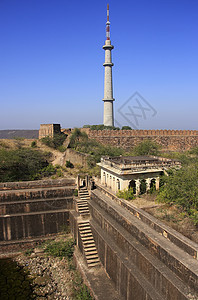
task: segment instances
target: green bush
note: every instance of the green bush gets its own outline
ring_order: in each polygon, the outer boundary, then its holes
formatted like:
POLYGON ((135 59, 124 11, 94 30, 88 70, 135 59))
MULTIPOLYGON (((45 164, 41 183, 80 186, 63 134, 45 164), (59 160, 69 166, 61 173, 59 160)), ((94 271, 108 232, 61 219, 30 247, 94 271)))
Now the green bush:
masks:
POLYGON ((57 171, 55 167, 51 164, 47 165, 49 166, 43 168, 40 173, 42 176, 47 177, 52 176, 50 175, 56 174, 56 170, 57 171))
POLYGON ((43 168, 47 168, 48 164, 49 153, 44 153, 40 151, 26 148, 20 148, 22 149, 12 150, 0 149, 0 182, 15 181, 30 180, 39 179, 39 174, 43 168))
POLYGON ((86 133, 80 131, 80 130, 76 128, 70 138, 70 147, 76 150, 77 151, 91 155, 89 156, 91 157, 87 158, 89 168, 93 168, 95 167, 97 162, 100 162, 101 156, 118 156, 124 153, 124 150, 119 148, 108 146, 103 145, 95 140, 89 139, 86 133))
POLYGON ((65 147, 62 145, 61 147, 60 145, 57 149, 61 152, 65 152, 66 151, 66 147, 65 147))
MULTIPOLYGON (((54 137, 52 138, 48 136, 41 139, 41 142, 47 146, 52 148, 57 149, 62 146, 66 138, 66 135, 63 133, 59 133, 61 134, 54 134, 54 137)), ((64 148, 60 148, 61 150, 64 148)))
POLYGON ((196 147, 195 147, 190 150, 190 154, 194 154, 194 155, 198 156, 198 146, 196 147))
POLYGON ((100 125, 91 125, 90 128, 92 130, 120 130, 120 128, 118 127, 110 126, 106 126, 102 124, 100 125))
POLYGON ((74 191, 74 196, 77 197, 78 197, 78 190, 76 188, 74 191))
POLYGON ((37 146, 37 142, 36 141, 32 141, 31 146, 32 148, 36 148, 37 146))
POLYGON ((126 200, 131 200, 135 199, 135 197, 133 193, 133 189, 132 188, 128 188, 130 189, 119 190, 116 195, 117 197, 122 198, 126 200))
POLYGON ((148 140, 141 142, 141 143, 134 147, 132 151, 134 155, 140 156, 143 155, 159 155, 159 152, 160 146, 156 143, 150 140, 148 140))
POLYGON ((192 220, 195 226, 196 225, 197 227, 198 223, 198 210, 196 209, 190 209, 189 211, 189 215, 192 220))
POLYGON ((122 130, 131 130, 133 129, 129 126, 124 126, 123 125, 122 130))
POLYGON ((72 164, 70 161, 66 161, 66 165, 65 163, 66 168, 74 168, 73 162, 72 164))
POLYGON ((70 140, 69 147, 76 149, 79 143, 82 143, 87 141, 88 139, 88 137, 86 133, 85 132, 81 132, 81 130, 77 128, 75 128, 70 137, 70 140))
POLYGON ((163 176, 164 184, 160 189, 157 199, 159 202, 163 202, 172 204, 172 203, 177 205, 183 208, 194 221, 194 223, 198 224, 197 220, 198 218, 198 186, 197 182, 198 174, 198 163, 193 164, 185 165, 179 170, 172 170, 172 172, 169 172, 169 176, 163 176))
POLYGON ((44 252, 49 253, 47 254, 51 255, 55 257, 59 257, 61 258, 65 257, 69 259, 71 259, 73 255, 74 249, 74 240, 72 239, 70 239, 66 241, 51 241, 47 243, 44 247, 44 252))
POLYGON ((63 177, 64 176, 62 170, 61 169, 57 169, 56 172, 57 177, 63 177))

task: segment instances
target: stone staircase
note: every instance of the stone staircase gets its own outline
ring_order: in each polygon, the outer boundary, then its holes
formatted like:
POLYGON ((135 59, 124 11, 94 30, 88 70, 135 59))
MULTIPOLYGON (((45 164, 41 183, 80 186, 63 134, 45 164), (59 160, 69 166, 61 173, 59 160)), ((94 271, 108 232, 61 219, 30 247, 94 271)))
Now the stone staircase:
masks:
POLYGON ((78 192, 77 209, 80 214, 80 215, 85 216, 85 215, 89 215, 89 212, 88 201, 90 198, 89 193, 87 189, 83 187, 84 188, 81 188, 78 192))
POLYGON ((95 243, 91 229, 89 221, 84 221, 86 222, 79 223, 78 225, 81 238, 83 246, 84 252, 88 267, 94 267, 100 265, 100 263, 96 247, 95 243))
POLYGON ((77 205, 77 210, 81 217, 85 219, 87 219, 86 220, 78 222, 78 227, 82 243, 83 251, 88 267, 95 267, 99 265, 100 265, 100 263, 95 243, 91 229, 90 223, 89 220, 90 214, 89 209, 88 202, 90 199, 89 193, 86 187, 81 187, 78 192, 78 200, 76 201, 77 205))

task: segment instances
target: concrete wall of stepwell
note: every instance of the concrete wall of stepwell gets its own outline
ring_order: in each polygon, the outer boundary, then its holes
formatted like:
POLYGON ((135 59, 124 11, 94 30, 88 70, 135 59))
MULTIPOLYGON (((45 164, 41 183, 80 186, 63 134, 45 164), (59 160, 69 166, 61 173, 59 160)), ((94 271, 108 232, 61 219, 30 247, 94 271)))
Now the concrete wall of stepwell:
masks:
POLYGON ((69 211, 73 209, 73 192, 76 187, 75 179, 61 179, 57 180, 47 180, 23 182, 0 183, 0 241, 11 241, 23 239, 32 238, 54 234, 64 229, 69 223, 69 211))
POLYGON ((141 211, 135 213, 123 208, 118 198, 118 203, 109 200, 104 193, 100 193, 100 190, 97 189, 92 192, 91 200, 89 203, 91 218, 90 222, 100 259, 108 274, 113 281, 116 289, 124 298, 129 300, 160 299, 174 300, 193 299, 197 299, 198 285, 198 265, 197 256, 194 257, 198 250, 197 245, 190 241, 188 247, 192 248, 191 256, 184 252, 188 239, 177 233, 173 230, 167 228, 167 231, 163 230, 166 234, 164 236, 155 230, 153 230, 156 225, 160 227, 159 223, 154 217, 149 217, 151 224, 142 220, 148 215, 141 211), (177 243, 172 242, 166 237, 170 235, 175 236, 177 243))

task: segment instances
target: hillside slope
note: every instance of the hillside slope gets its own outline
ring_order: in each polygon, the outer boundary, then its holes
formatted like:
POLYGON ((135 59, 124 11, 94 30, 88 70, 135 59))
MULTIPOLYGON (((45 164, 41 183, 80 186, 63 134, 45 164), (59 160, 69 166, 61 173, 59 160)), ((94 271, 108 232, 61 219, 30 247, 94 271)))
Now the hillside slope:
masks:
POLYGON ((5 139, 20 138, 33 139, 37 139, 39 135, 39 130, 0 130, 0 139, 5 139))

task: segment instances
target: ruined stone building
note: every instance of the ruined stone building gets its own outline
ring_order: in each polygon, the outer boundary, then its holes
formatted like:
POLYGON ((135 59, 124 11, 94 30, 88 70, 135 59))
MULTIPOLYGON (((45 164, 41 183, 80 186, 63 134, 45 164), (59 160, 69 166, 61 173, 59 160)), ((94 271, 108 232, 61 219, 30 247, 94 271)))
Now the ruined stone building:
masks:
POLYGON ((134 194, 138 195, 143 187, 143 185, 146 186, 146 191, 149 191, 153 186, 157 191, 159 188, 160 177, 164 172, 166 175, 166 170, 173 168, 180 168, 181 166, 180 162, 171 159, 153 156, 120 156, 118 157, 102 157, 101 160, 98 164, 101 168, 101 184, 110 188, 115 192, 126 189, 131 188, 133 189, 134 194))

